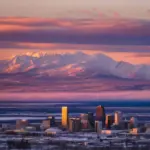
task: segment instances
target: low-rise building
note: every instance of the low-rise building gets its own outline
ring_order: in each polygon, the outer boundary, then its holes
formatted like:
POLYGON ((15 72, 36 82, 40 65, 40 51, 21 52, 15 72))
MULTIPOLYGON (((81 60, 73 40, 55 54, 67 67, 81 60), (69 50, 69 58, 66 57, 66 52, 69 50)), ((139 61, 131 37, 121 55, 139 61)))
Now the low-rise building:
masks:
POLYGON ((50 128, 50 120, 48 118, 47 120, 43 120, 41 126, 42 129, 45 130, 49 128, 50 128))
POLYGON ((57 128, 49 128, 45 130, 45 133, 49 135, 54 135, 58 134, 62 132, 63 131, 57 128))
POLYGON ((23 129, 26 131, 30 131, 28 132, 32 131, 36 131, 36 127, 32 126, 28 126, 23 129))
POLYGON ((129 132, 132 134, 138 134, 140 132, 139 128, 131 128, 133 129, 129 132))
POLYGON ((28 124, 28 120, 22 119, 20 119, 16 121, 16 129, 24 129, 27 125, 28 127, 29 122, 28 124))

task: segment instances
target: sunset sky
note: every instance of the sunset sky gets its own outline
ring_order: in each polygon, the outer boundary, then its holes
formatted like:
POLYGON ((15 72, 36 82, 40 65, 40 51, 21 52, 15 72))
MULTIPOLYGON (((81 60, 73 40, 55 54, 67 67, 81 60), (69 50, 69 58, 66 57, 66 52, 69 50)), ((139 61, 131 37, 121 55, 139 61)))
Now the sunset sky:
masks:
POLYGON ((97 52, 108 53, 106 54, 117 60, 122 60, 134 63, 150 63, 150 1, 146 0, 143 2, 140 0, 104 0, 75 0, 77 1, 69 0, 62 0, 64 1, 56 0, 24 0, 26 1, 15 0, 11 1, 9 0, 0 1, 0 59, 9 58, 17 54, 24 53, 31 51, 44 51, 56 53, 69 51, 69 52, 82 50, 87 51, 92 53, 97 52))
POLYGON ((0 0, 0 60, 9 60, 18 55, 35 52, 45 52, 49 54, 54 54, 75 53, 81 51, 89 55, 95 55, 101 53, 110 57, 117 61, 124 61, 135 65, 142 64, 150 65, 150 1, 148 0, 140 1, 142 0, 54 0, 23 0, 25 1, 17 0, 0 0))

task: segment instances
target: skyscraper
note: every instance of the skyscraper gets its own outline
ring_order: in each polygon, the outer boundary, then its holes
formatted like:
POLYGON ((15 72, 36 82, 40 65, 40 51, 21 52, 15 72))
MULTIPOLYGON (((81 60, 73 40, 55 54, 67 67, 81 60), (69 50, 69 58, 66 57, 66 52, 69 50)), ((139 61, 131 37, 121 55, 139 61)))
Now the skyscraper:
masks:
POLYGON ((99 135, 102 129, 102 122, 100 121, 95 121, 95 130, 99 135))
POLYGON ((115 112, 114 117, 114 123, 117 125, 121 124, 119 123, 122 122, 122 113, 120 111, 116 111, 118 112, 115 112))
POLYGON ((84 129, 88 129, 88 114, 82 114, 80 115, 81 123, 81 128, 84 129))
POLYGON ((96 111, 96 120, 98 121, 102 121, 103 127, 105 126, 105 111, 104 107, 100 105, 101 106, 97 106, 96 111))
POLYGON ((138 125, 138 121, 137 118, 133 117, 131 117, 130 122, 129 122, 131 126, 133 126, 135 129, 138 125))
POLYGON ((110 129, 112 124, 113 124, 113 120, 114 120, 112 115, 106 115, 106 120, 105 124, 107 129, 110 129))
POLYGON ((80 118, 69 118, 69 131, 72 132, 79 132, 81 128, 81 122, 80 118))
POLYGON ((89 112, 88 115, 88 128, 90 129, 94 129, 95 124, 94 120, 94 116, 93 113, 89 112))
POLYGON ((64 106, 66 107, 62 107, 62 126, 66 128, 68 127, 68 107, 64 106))
POLYGON ((86 114, 82 114, 80 115, 81 123, 81 128, 84 129, 94 129, 94 124, 95 126, 94 121, 94 117, 93 113, 90 112, 86 114))
POLYGON ((48 116, 48 118, 46 119, 50 120, 50 126, 55 126, 55 117, 53 116, 48 116))

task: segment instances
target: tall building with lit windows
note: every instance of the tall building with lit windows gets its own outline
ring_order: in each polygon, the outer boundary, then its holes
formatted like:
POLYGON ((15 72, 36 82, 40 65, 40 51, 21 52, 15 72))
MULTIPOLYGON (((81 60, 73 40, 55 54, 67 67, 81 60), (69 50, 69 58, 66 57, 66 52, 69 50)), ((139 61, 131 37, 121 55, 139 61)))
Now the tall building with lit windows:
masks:
POLYGON ((66 128, 68 127, 68 120, 69 122, 68 117, 68 107, 64 106, 63 108, 62 106, 62 126, 66 128))
POLYGON ((104 107, 100 105, 101 106, 97 106, 96 111, 96 120, 98 121, 102 121, 103 128, 105 125, 105 111, 104 107))
POLYGON ((111 128, 112 123, 113 125, 114 119, 112 115, 106 115, 106 119, 105 124, 106 129, 111 129, 111 128))
POLYGON ((98 134, 101 133, 102 129, 102 122, 100 121, 95 121, 95 130, 98 134))
POLYGON ((90 129, 94 129, 95 124, 94 117, 93 113, 89 112, 88 115, 88 128, 90 129))
POLYGON ((118 125, 122 122, 122 113, 120 111, 116 111, 118 112, 115 112, 114 117, 114 122, 117 126, 118 125))
POLYGON ((80 115, 81 123, 81 128, 84 129, 88 129, 88 114, 82 114, 80 115))
POLYGON ((81 128, 81 122, 80 118, 69 118, 69 131, 72 132, 79 132, 81 128))

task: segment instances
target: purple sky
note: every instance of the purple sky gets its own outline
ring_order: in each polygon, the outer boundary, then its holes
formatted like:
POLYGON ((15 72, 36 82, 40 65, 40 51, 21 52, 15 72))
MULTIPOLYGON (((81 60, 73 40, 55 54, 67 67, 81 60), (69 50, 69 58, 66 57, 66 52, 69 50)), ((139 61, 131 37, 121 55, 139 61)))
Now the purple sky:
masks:
MULTIPOLYGON (((18 0, 1 0, 0 3, 0 67, 5 66, 5 70, 12 70, 22 65, 23 67, 27 64, 18 64, 11 60, 16 56, 41 51, 50 54, 62 54, 66 53, 69 54, 75 53, 80 51, 93 56, 93 55, 102 53, 118 62, 119 61, 124 61, 132 64, 136 64, 140 65, 145 64, 149 66, 144 68, 145 71, 149 67, 150 63, 150 1, 148 0, 140 1, 142 0, 73 0, 62 0, 64 1, 56 0, 26 0, 22 1, 18 0), (3 60, 7 60, 7 65, 2 61, 3 60)), ((1 87, 0 91, 6 92, 6 91, 10 92, 15 87, 20 92, 22 87, 26 89, 26 85, 20 86, 12 84, 12 80, 16 77, 11 78, 6 76, 3 78, 4 82, 0 79, 1 87)), ((142 88, 150 88, 143 80, 142 88)), ((89 85, 91 91, 95 90, 96 84, 93 85, 89 85)), ((29 68, 34 66, 31 59, 29 68)), ((29 86, 34 92, 34 86, 29 86)), ((115 85, 117 81, 111 81, 115 85)), ((73 91, 79 91, 79 87, 73 91)), ((37 83, 41 82, 40 80, 35 82, 37 83)), ((40 83, 41 87, 45 85, 40 83)), ((141 86, 142 83, 137 82, 141 86)), ((64 86, 64 83, 59 86, 64 86)), ((126 84, 123 80, 124 86, 126 84)), ((66 84, 70 86, 70 83, 66 84)), ((66 66, 63 67, 68 69, 66 66)), ((86 89, 83 85, 84 90, 86 89)))

